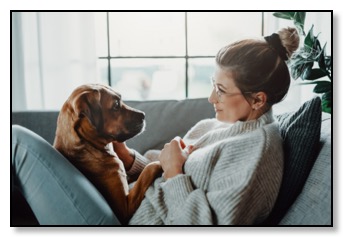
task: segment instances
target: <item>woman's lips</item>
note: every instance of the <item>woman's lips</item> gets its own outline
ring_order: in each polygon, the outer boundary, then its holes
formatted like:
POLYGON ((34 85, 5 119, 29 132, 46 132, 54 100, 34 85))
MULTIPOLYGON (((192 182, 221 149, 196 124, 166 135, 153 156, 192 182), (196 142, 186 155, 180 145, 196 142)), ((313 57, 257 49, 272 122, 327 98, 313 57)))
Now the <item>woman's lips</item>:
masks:
POLYGON ((222 111, 222 110, 215 108, 214 109, 216 113, 217 111, 217 113, 222 111))

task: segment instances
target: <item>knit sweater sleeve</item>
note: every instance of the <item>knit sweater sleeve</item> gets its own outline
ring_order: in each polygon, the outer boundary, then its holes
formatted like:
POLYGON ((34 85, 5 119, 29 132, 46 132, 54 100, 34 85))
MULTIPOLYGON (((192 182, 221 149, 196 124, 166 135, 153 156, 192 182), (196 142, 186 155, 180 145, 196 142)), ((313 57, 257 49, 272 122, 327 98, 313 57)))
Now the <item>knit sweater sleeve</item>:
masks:
POLYGON ((215 224, 226 225, 250 225, 259 222, 265 218, 270 212, 276 199, 278 190, 281 182, 282 166, 282 152, 281 141, 275 139, 276 147, 269 142, 274 138, 266 137, 261 132, 243 136, 238 139, 230 140, 230 146, 224 146, 216 151, 213 162, 216 162, 207 174, 201 174, 205 178, 209 178, 203 183, 207 183, 206 187, 197 187, 193 182, 191 176, 185 174, 177 176, 168 180, 162 184, 165 202, 168 212, 165 222, 169 224, 204 225, 211 225, 215 224))
POLYGON ((135 150, 133 150, 135 155, 135 159, 132 166, 131 167, 127 172, 127 174, 129 177, 133 177, 139 175, 147 164, 151 162, 150 160, 145 157, 135 150))

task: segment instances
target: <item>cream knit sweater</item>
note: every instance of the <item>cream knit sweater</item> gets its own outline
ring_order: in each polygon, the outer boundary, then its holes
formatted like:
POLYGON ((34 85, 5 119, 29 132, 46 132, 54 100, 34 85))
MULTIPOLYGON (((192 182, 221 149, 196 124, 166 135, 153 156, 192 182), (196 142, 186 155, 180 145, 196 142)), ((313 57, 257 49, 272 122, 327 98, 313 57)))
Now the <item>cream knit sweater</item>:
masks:
MULTIPOLYGON (((245 122, 237 122, 233 124, 222 123, 214 119, 203 120, 196 124, 183 138, 187 145, 193 144, 196 148, 187 159, 184 166, 184 174, 176 176, 167 180, 161 177, 155 180, 154 184, 148 189, 141 205, 130 221, 130 225, 249 225, 256 224, 264 220, 271 211, 277 197, 283 172, 283 157, 282 140, 271 110, 257 120, 245 122)), ((128 175, 138 174, 150 160, 138 154, 132 168, 128 171, 128 175)))

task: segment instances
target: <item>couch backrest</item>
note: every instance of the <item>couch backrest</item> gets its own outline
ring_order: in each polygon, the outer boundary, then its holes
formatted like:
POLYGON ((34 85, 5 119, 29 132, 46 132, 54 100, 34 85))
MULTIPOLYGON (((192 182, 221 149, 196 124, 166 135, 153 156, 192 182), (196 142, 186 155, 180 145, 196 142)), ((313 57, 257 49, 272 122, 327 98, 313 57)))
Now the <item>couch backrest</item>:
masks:
MULTIPOLYGON (((176 101, 177 100, 157 101, 127 101, 126 104, 142 111, 146 113, 146 128, 143 134, 140 135, 131 139, 127 142, 128 146, 133 148, 142 153, 149 149, 161 149, 166 142, 168 142, 176 136, 184 136, 187 131, 200 120, 207 118, 213 118, 215 114, 212 105, 204 98, 202 99, 191 99, 176 101)), ((57 111, 31 111, 27 112, 12 112, 12 124, 19 124, 35 132, 52 144, 54 140, 58 113, 57 111)))
POLYGON ((58 111, 27 111, 23 112, 12 112, 12 124, 17 124, 25 127, 40 135, 41 136, 50 143, 52 144, 54 140, 56 128, 56 124, 58 115, 58 111))
POLYGON ((139 152, 143 153, 149 149, 162 149, 164 144, 177 136, 183 137, 189 129, 199 121, 206 118, 213 118, 215 114, 212 105, 208 103, 207 99, 190 99, 186 100, 176 101, 132 102, 128 102, 129 105, 145 112, 146 116, 146 129, 144 133, 132 139, 127 142, 128 145, 135 148, 139 152))

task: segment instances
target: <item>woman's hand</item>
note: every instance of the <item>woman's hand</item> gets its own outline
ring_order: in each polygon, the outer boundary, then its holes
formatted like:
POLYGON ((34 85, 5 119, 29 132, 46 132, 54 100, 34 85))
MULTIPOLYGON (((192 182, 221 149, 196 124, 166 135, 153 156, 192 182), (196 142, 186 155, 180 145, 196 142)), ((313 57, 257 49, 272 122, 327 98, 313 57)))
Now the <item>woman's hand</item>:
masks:
POLYGON ((125 142, 122 143, 114 141, 113 143, 112 141, 113 146, 113 150, 115 151, 119 158, 123 163, 125 168, 125 170, 129 170, 132 166, 134 162, 134 152, 126 146, 125 142))
POLYGON ((160 162, 164 171, 164 178, 166 179, 171 178, 179 174, 183 174, 183 166, 190 152, 190 147, 185 148, 187 147, 186 146, 183 141, 180 137, 176 137, 169 143, 165 144, 165 145, 160 154, 159 157, 160 162))

